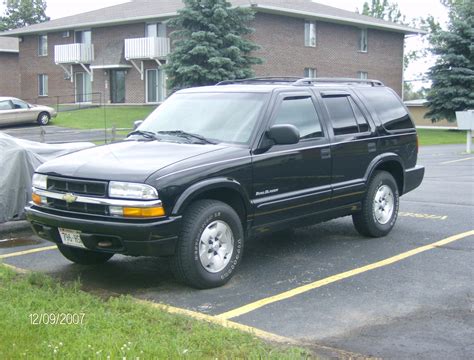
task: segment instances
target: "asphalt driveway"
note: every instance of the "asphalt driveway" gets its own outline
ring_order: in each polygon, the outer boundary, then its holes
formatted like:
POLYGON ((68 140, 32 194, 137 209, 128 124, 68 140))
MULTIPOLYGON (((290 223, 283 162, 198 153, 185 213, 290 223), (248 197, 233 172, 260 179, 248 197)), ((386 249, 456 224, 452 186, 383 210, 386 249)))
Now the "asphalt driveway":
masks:
POLYGON ((18 240, 0 242, 0 260, 19 268, 41 271, 66 280, 80 279, 87 289, 103 289, 227 319, 312 345, 318 348, 328 347, 335 350, 328 355, 342 358, 356 355, 400 359, 410 358, 427 359, 470 358, 474 352, 474 156, 462 154, 463 146, 438 146, 421 148, 419 163, 426 166, 425 180, 420 188, 402 198, 400 208, 401 213, 396 226, 389 236, 381 239, 362 238, 354 229, 349 217, 286 233, 253 239, 246 246, 242 267, 233 279, 223 288, 199 291, 181 285, 172 278, 167 259, 115 257, 107 264, 89 267, 71 264, 47 243, 33 237, 29 233, 17 234, 18 240))

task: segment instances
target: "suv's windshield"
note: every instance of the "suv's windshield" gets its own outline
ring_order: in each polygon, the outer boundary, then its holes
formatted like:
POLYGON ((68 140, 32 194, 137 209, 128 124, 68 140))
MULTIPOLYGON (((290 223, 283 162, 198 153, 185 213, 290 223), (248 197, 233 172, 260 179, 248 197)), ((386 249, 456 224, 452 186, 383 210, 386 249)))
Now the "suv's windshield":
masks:
POLYGON ((265 94, 255 93, 190 93, 186 94, 176 94, 172 96, 154 111, 139 128, 140 131, 148 131, 160 135, 177 136, 183 133, 197 135, 212 142, 220 142, 245 144, 249 142, 255 126, 260 111, 264 103, 265 94))

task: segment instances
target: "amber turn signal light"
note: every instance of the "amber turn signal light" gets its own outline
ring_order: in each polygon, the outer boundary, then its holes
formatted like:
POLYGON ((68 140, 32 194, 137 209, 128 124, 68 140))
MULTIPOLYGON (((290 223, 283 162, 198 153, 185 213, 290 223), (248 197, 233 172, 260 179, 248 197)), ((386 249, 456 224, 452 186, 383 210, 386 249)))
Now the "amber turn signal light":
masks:
POLYGON ((38 195, 34 193, 32 195, 32 201, 37 205, 41 205, 42 203, 42 201, 41 196, 38 195))
POLYGON ((163 207, 138 208, 132 208, 124 207, 123 210, 123 216, 126 217, 146 218, 149 217, 157 217, 164 216, 165 212, 163 207))

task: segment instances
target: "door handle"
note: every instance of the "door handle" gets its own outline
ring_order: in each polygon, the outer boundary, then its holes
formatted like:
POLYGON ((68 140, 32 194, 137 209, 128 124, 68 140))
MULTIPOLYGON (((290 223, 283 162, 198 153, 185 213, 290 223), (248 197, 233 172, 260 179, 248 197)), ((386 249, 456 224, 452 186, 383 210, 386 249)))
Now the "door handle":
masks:
POLYGON ((368 143, 368 151, 369 153, 376 152, 376 143, 368 143))
POLYGON ((321 152, 321 159, 330 159, 331 157, 331 149, 327 148, 328 149, 322 149, 321 152))

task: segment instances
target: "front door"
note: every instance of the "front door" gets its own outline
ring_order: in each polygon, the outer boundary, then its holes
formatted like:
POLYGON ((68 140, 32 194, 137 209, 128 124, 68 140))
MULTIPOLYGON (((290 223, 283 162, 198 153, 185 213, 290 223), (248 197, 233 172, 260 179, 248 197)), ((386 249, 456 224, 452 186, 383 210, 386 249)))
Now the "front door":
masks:
POLYGON ((75 85, 76 103, 90 103, 92 100, 92 84, 91 79, 89 74, 85 72, 76 72, 75 75, 75 85))
POLYGON ((110 90, 111 88, 111 103, 125 103, 125 94, 126 96, 125 87, 125 82, 126 72, 123 70, 112 70, 111 73, 111 82, 110 80, 111 85, 110 90))
POLYGON ((331 196, 331 159, 329 139, 325 127, 315 106, 316 100, 312 92, 308 90, 294 93, 279 94, 270 121, 269 127, 275 124, 292 124, 299 129, 301 138, 299 144, 289 145, 275 145, 265 152, 253 155, 254 188, 252 201, 255 207, 255 213, 254 226, 263 227, 276 223, 280 223, 320 212, 329 207, 331 196))

